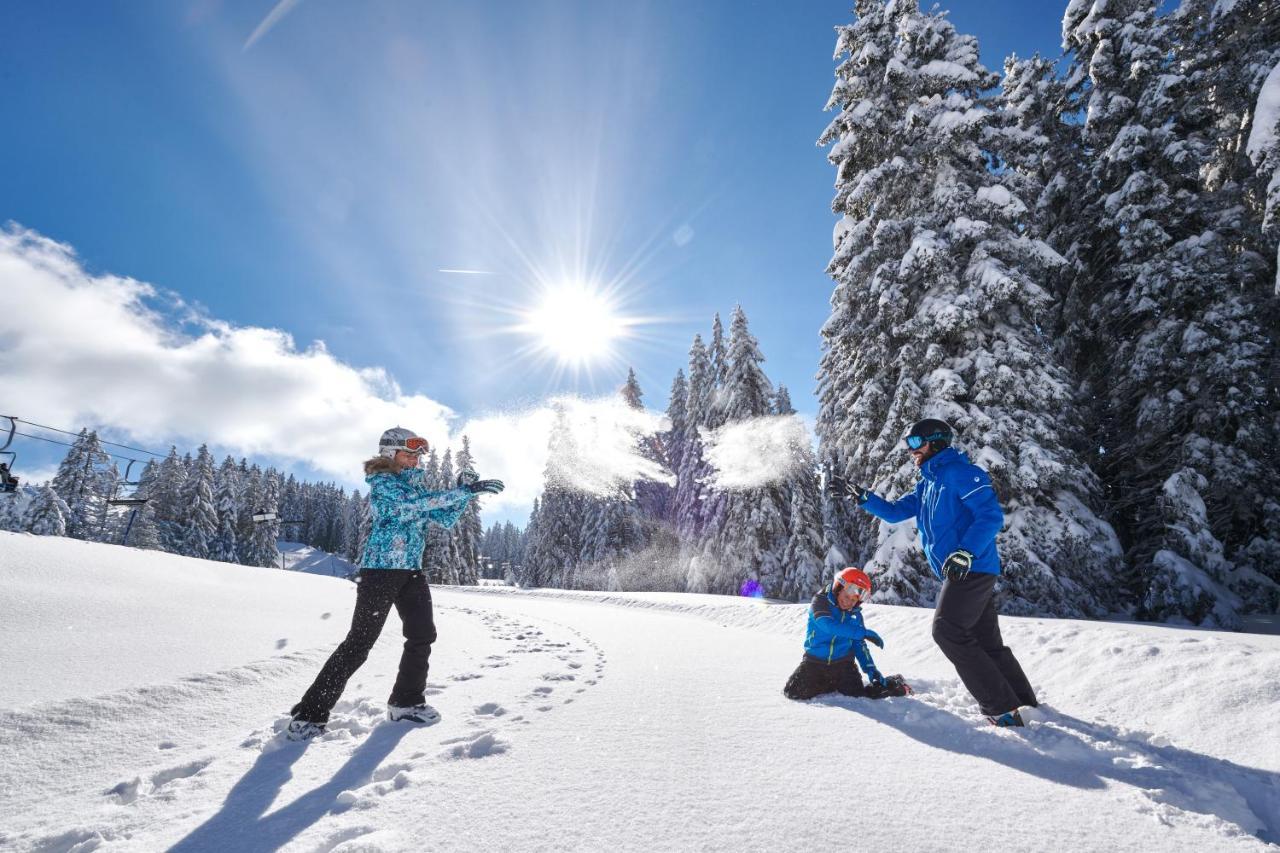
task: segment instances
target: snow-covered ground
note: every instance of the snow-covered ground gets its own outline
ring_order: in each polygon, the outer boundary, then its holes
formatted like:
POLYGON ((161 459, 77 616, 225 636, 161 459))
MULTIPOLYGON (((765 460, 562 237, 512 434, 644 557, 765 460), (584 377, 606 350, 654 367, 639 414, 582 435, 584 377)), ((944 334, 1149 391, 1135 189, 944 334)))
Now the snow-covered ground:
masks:
POLYGON ((383 705, 399 656, 396 618, 340 703, 327 735, 305 747, 280 740, 283 712, 301 693, 346 628, 355 586, 340 579, 214 563, 55 538, 0 535, 0 850, 163 850, 190 851, 607 850, 1264 850, 1280 836, 1280 638, 1156 626, 1007 618, 1004 632, 1050 709, 1026 732, 987 727, 929 637, 929 610, 869 605, 866 618, 887 640, 876 661, 914 682, 917 696, 878 702, 831 697, 805 704, 786 701, 779 689, 799 658, 804 606, 707 596, 523 591, 495 587, 435 590, 438 628, 428 692, 444 718, 430 728, 383 722, 383 705))
POLYGON ((357 567, 347 560, 338 556, 301 543, 280 541, 277 547, 283 559, 284 568, 288 570, 344 578, 358 571, 357 567))

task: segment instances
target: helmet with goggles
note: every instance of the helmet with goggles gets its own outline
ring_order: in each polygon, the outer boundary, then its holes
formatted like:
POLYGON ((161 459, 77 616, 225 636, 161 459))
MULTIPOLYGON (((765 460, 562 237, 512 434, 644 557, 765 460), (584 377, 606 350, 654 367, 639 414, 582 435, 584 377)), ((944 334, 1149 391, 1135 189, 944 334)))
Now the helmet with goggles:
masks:
POLYGON ((404 428, 396 427, 384 432, 379 441, 379 455, 390 458, 394 457, 395 453, 402 450, 414 453, 420 456, 428 451, 429 447, 427 440, 404 428))
POLYGON ((837 572, 833 581, 833 592, 837 593, 844 592, 861 600, 868 598, 872 590, 872 582, 868 575, 860 569, 855 567, 846 567, 837 572))
POLYGON ((941 447, 949 446, 954 436, 954 431, 948 423, 942 420, 929 418, 916 422, 904 438, 904 442, 910 450, 919 450, 927 444, 937 443, 941 447))

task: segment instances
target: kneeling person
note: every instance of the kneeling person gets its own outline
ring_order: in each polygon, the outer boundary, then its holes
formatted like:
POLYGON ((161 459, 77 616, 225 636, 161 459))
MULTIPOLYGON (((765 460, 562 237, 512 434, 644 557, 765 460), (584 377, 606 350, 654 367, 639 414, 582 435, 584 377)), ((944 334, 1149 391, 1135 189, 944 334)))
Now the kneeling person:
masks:
POLYGON ((871 593, 871 579, 860 569, 849 567, 838 572, 832 583, 816 594, 809 609, 804 659, 788 680, 783 691, 788 698, 804 701, 825 693, 837 692, 844 695, 877 698, 906 695, 912 692, 900 675, 884 677, 875 666, 867 647, 868 640, 883 649, 883 639, 864 625, 861 604, 871 593), (866 675, 868 683, 864 685, 858 665, 866 675))

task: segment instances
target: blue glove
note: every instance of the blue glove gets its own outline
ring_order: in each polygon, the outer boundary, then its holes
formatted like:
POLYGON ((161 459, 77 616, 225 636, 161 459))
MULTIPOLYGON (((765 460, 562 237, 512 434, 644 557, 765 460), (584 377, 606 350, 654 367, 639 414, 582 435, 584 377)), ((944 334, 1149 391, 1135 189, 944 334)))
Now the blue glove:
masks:
POLYGON ((871 642, 881 649, 884 649, 884 643, 881 637, 875 632, 870 630, 866 630, 865 635, 865 639, 871 642))
POLYGON ((950 554, 945 560, 941 569, 944 580, 958 581, 964 579, 971 571, 974 555, 967 551, 958 549, 950 554))
POLYGON ((501 480, 491 479, 486 480, 478 480, 463 486, 469 490, 472 494, 486 493, 487 494, 497 494, 502 492, 504 488, 504 484, 501 480))
POLYGON ((467 488, 481 479, 477 472, 467 467, 458 473, 456 481, 456 486, 460 488, 467 488))

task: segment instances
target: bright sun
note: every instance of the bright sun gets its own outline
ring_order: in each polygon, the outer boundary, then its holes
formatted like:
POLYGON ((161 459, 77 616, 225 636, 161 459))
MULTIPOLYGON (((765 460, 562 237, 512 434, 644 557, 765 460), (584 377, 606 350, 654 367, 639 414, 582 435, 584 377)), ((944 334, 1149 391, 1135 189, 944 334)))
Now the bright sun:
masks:
POLYGON ((565 284, 546 290, 540 304, 525 314, 523 330, 535 337, 540 348, 552 354, 563 367, 585 368, 608 357, 616 340, 626 335, 628 325, 603 293, 585 284, 565 284))

